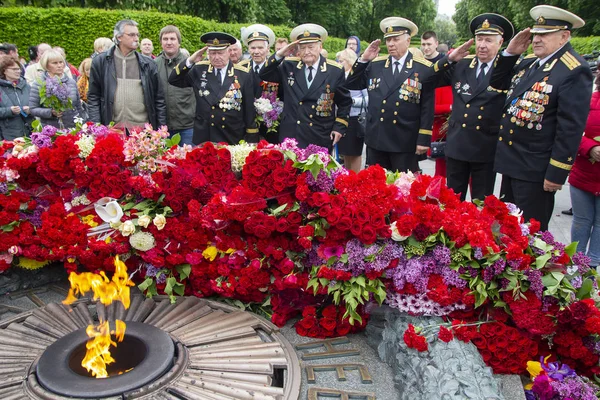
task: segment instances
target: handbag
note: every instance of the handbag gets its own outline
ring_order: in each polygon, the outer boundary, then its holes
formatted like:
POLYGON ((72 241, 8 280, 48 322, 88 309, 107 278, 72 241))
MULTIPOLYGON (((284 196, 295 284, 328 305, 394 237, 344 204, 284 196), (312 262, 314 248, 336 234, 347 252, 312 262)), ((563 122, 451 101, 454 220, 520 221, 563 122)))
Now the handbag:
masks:
POLYGON ((445 154, 446 140, 445 140, 449 125, 447 118, 440 128, 439 132, 440 136, 436 141, 432 142, 431 141, 430 150, 431 148, 429 158, 432 159, 444 158, 445 154))
POLYGON ((365 137, 366 132, 367 118, 367 110, 365 106, 365 98, 363 94, 362 96, 361 106, 360 108, 359 115, 357 119, 358 123, 357 130, 357 137, 361 139, 365 137))

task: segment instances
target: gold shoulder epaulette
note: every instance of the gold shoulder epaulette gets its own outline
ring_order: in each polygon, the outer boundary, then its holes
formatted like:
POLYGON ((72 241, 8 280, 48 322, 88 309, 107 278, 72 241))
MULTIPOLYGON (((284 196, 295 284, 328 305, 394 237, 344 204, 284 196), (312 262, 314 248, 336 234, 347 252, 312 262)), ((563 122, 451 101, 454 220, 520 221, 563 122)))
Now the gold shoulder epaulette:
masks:
POLYGON ((284 58, 285 61, 299 61, 301 60, 300 57, 290 56, 284 58))
POLYGON ((250 60, 248 59, 244 59, 246 60, 243 60, 237 63, 237 65, 240 65, 245 66, 249 64, 250 62, 250 60))
POLYGON ((433 64, 429 61, 424 58, 418 57, 413 57, 413 59, 414 61, 422 64, 428 67, 432 66, 433 64))
POLYGON ((535 54, 530 54, 522 58, 519 58, 516 63, 516 65, 519 65, 523 60, 527 59, 536 58, 535 54))
POLYGON ((247 73, 249 72, 249 68, 243 66, 239 64, 234 64, 234 69, 240 70, 247 73))
POLYGON ((571 70, 572 70, 580 66, 581 64, 577 58, 570 53, 566 52, 561 56, 560 60, 571 70))
POLYGON ((335 61, 327 59, 326 62, 328 64, 340 69, 344 68, 343 67, 341 64, 335 61))
POLYGON ((209 65, 210 63, 210 61, 208 60, 204 60, 199 62, 198 62, 194 65, 209 65))
POLYGON ((388 56, 379 56, 372 60, 372 62, 374 62, 383 61, 388 59, 388 56))

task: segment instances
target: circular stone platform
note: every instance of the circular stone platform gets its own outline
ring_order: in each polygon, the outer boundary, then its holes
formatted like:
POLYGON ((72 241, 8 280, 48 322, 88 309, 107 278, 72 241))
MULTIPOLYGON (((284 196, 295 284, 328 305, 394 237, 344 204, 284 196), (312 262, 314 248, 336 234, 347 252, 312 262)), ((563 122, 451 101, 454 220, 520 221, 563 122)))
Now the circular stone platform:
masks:
POLYGON ((103 319, 141 322, 158 328, 168 333, 175 343, 176 353, 173 367, 155 381, 115 397, 107 397, 103 399, 221 399, 225 400, 258 399, 294 400, 299 398, 301 377, 299 361, 293 348, 273 324, 260 317, 220 303, 192 297, 181 297, 173 305, 165 295, 147 299, 140 295, 134 295, 127 311, 120 302, 105 308, 102 304, 83 299, 70 306, 55 303, 0 321, 0 398, 7 400, 28 398, 61 400, 67 398, 48 391, 38 383, 36 367, 42 353, 55 341, 73 332, 103 319))

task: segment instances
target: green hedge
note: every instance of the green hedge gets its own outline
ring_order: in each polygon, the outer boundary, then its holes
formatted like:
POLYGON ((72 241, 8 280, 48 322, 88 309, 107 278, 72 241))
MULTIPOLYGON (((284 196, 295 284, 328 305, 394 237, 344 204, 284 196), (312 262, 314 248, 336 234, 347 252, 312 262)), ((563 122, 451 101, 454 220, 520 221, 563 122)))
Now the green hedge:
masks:
MULTIPOLYGON (((182 34, 182 46, 192 52, 202 47, 198 38, 204 33, 211 31, 221 31, 229 33, 239 38, 241 28, 251 24, 225 24, 182 15, 153 12, 116 10, 112 11, 84 8, 52 8, 48 9, 25 7, 0 7, 0 42, 8 42, 16 44, 24 57, 28 47, 43 42, 65 48, 68 60, 76 66, 93 52, 93 41, 99 37, 111 37, 114 24, 121 19, 128 18, 138 21, 141 38, 149 37, 154 43, 156 53, 160 51, 158 36, 162 27, 171 24, 178 26, 182 34)), ((335 58, 336 53, 344 48, 346 39, 330 38, 323 44, 329 53, 329 58, 335 58)), ((271 26, 276 36, 289 38, 291 27, 281 26, 271 26)))
POLYGON ((589 37, 575 37, 571 38, 571 43, 574 48, 578 53, 582 54, 591 54, 595 50, 600 51, 600 36, 591 36, 589 37))

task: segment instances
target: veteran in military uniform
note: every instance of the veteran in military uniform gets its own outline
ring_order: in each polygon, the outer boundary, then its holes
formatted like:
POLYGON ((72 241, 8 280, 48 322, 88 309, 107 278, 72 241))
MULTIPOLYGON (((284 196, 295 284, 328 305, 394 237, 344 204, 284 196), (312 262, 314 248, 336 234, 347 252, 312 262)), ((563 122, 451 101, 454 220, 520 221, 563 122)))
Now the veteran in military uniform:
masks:
POLYGON ((495 161, 495 170, 503 175, 501 191, 504 201, 513 202, 522 210, 525 219, 534 218, 540 221, 543 230, 547 229, 553 211, 555 192, 561 189, 572 167, 585 126, 589 110, 592 87, 592 75, 587 63, 569 44, 570 30, 584 26, 584 21, 574 14, 556 7, 543 5, 532 8, 529 13, 535 21, 532 29, 528 28, 519 33, 512 41, 499 59, 490 84, 494 88, 508 91, 501 122, 495 161), (529 46, 531 33, 533 33, 533 54, 518 62, 520 56, 529 46))
POLYGON ((279 83, 283 88, 284 108, 279 129, 279 140, 289 137, 296 139, 301 148, 313 144, 331 149, 345 133, 352 101, 349 92, 345 87, 345 74, 341 65, 320 55, 322 43, 327 37, 327 31, 321 26, 314 24, 303 24, 293 29, 290 36, 292 42, 278 51, 268 59, 265 66, 259 73, 260 78, 266 81, 279 83), (299 57, 284 57, 293 50, 299 57))
POLYGON ((489 83, 499 50, 504 41, 509 41, 514 34, 514 29, 509 20, 498 14, 487 13, 474 17, 470 24, 470 29, 475 37, 476 54, 468 56, 459 62, 452 65, 445 73, 440 86, 451 85, 453 94, 453 106, 448 128, 445 151, 447 159, 447 185, 464 199, 471 181, 471 198, 483 200, 485 196, 493 194, 496 174, 493 168, 502 110, 506 97, 506 90, 497 90, 491 87, 489 83))
POLYGON ((169 83, 178 87, 193 87, 197 102, 194 126, 193 143, 198 144, 209 141, 216 142, 226 142, 230 144, 237 144, 240 140, 255 141, 258 131, 255 120, 254 97, 254 89, 252 76, 247 68, 232 63, 229 58, 228 47, 237 40, 229 34, 218 32, 211 32, 202 35, 201 41, 207 45, 176 66, 169 78, 169 83), (208 50, 208 60, 203 60, 204 55, 208 50))
MULTIPOLYGON (((280 87, 279 83, 265 81, 261 79, 259 75, 266 63, 271 48, 275 42, 275 36, 273 31, 267 26, 260 24, 255 24, 242 29, 242 41, 247 48, 250 54, 250 58, 237 63, 249 69, 253 77, 254 84, 255 98, 266 97, 273 93, 277 93, 276 97, 281 99, 280 87)), ((259 135, 271 143, 279 143, 279 135, 277 130, 269 130, 263 122, 259 126, 259 135)))
MULTIPOLYGON (((384 35, 389 56, 376 57, 379 50, 379 40, 373 41, 355 64, 348 77, 347 88, 357 90, 367 88, 369 95, 365 141, 367 148, 367 163, 371 165, 377 164, 389 170, 408 171, 418 171, 417 155, 425 154, 430 146, 434 113, 434 82, 435 72, 430 62, 424 58, 415 57, 408 51, 411 37, 418 33, 418 28, 414 23, 404 18, 390 17, 381 21, 380 27, 384 35)), ((443 59, 439 61, 447 65, 447 60, 443 59)))

